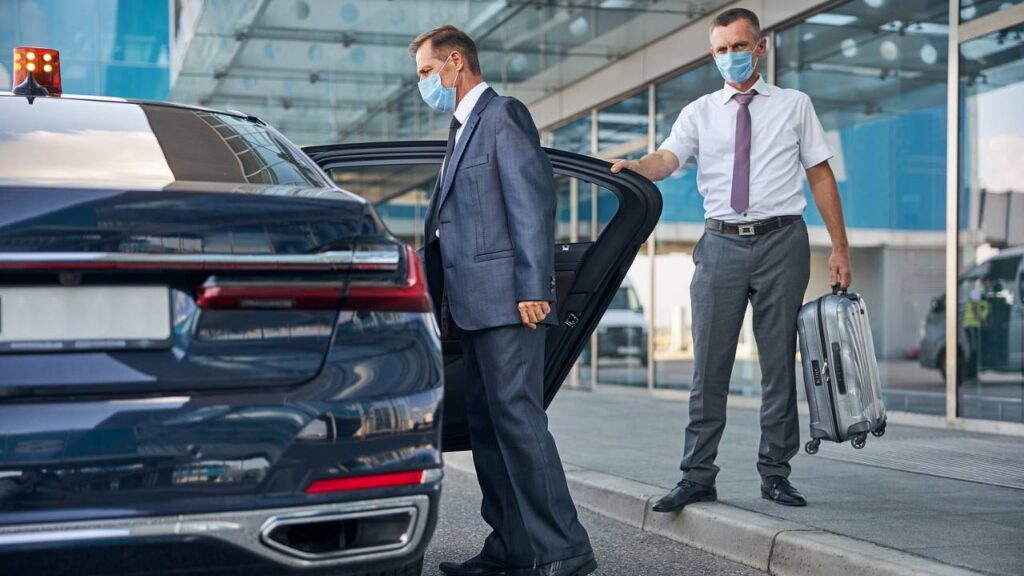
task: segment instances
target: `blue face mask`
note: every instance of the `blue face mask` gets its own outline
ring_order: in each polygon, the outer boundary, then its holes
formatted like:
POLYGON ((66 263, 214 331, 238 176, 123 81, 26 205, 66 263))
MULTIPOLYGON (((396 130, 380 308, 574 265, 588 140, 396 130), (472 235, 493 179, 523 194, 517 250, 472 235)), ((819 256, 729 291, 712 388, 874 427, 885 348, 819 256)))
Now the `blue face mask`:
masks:
POLYGON ((450 60, 450 56, 436 73, 425 79, 419 81, 418 86, 421 96, 426 104, 431 108, 439 112, 450 113, 454 111, 456 107, 456 91, 455 84, 458 78, 458 72, 452 87, 445 87, 442 83, 440 77, 440 73, 450 60))
POLYGON ((751 78, 755 70, 752 51, 740 51, 716 55, 715 62, 723 78, 728 82, 737 84, 741 84, 751 78))

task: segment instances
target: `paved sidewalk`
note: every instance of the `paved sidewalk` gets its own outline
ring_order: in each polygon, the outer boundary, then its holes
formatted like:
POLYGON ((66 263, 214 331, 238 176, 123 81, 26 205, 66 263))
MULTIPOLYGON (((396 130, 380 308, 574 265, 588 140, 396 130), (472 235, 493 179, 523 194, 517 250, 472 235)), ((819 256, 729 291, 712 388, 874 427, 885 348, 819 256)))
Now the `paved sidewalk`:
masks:
MULTIPOLYGON (((757 411, 732 407, 717 462, 722 469, 717 483, 720 502, 739 508, 973 570, 1004 575, 1024 575, 1024 440, 943 430, 890 425, 885 438, 869 438, 866 449, 858 451, 846 444, 823 444, 817 456, 801 453, 793 461, 792 480, 811 502, 807 508, 786 508, 761 499, 755 465, 759 435, 757 411)), ((687 405, 683 401, 652 397, 645 392, 603 386, 599 392, 561 391, 549 411, 552 430, 567 468, 576 467, 669 490, 679 479, 682 433, 687 420, 687 405)), ((807 424, 803 415, 800 433, 806 438, 807 424)))

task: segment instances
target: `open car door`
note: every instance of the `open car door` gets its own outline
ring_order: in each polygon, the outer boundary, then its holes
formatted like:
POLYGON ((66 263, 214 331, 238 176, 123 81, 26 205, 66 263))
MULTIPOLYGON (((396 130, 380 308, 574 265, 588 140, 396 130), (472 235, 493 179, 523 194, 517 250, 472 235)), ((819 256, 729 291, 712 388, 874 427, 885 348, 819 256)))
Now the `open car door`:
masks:
MULTIPOLYGON (((545 366, 545 407, 550 404, 616 293, 641 246, 654 229, 662 210, 662 196, 653 183, 633 172, 609 173, 610 163, 581 155, 546 148, 557 181, 575 180, 575 186, 601 191, 617 200, 617 210, 594 241, 557 243, 555 253, 556 291, 559 325, 550 329, 547 336, 545 366)), ((377 206, 379 212, 387 209, 389 201, 415 189, 431 191, 445 153, 445 142, 391 142, 307 147, 303 150, 342 188, 365 197, 377 206)), ((470 449, 466 416, 461 345, 457 338, 442 330, 445 376, 443 447, 447 452, 470 449)), ((414 210, 411 215, 413 233, 418 236, 417 227, 422 228, 422 214, 414 210)), ((403 235, 392 227, 392 232, 403 235)))

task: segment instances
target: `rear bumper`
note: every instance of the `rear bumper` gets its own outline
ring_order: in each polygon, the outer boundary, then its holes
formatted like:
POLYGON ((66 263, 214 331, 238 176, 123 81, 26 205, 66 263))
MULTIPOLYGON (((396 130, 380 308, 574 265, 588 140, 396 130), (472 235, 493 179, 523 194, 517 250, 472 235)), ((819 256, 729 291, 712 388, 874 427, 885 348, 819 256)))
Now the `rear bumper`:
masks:
POLYGON ((132 558, 132 563, 147 567, 146 574, 195 569, 187 563, 196 558, 182 558, 186 565, 167 563, 168 551, 187 544, 186 550, 205 549, 210 559, 202 563, 202 569, 217 572, 245 569, 288 569, 306 572, 328 567, 336 573, 359 573, 412 562, 422 555, 436 525, 439 479, 430 486, 430 493, 352 502, 246 511, 42 524, 0 526, 0 563, 10 567, 44 569, 49 574, 54 566, 76 566, 72 574, 122 573, 125 567, 113 556, 107 566, 84 566, 70 559, 83 554, 104 557, 104 549, 132 558), (403 519, 402 529, 391 533, 387 541, 376 540, 354 549, 310 553, 295 549, 274 540, 271 533, 283 526, 340 520, 389 517, 403 519))

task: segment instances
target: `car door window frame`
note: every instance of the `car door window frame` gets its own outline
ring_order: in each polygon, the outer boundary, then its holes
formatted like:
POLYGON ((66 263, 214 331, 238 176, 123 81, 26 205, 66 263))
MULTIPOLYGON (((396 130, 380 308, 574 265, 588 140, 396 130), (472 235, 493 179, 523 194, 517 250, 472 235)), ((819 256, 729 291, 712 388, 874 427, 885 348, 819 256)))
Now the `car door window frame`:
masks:
MULTIPOLYGON (((657 187, 647 179, 629 170, 612 175, 609 162, 578 154, 545 148, 555 172, 608 189, 618 198, 618 210, 590 248, 574 280, 574 286, 593 287, 584 298, 574 298, 571 290, 566 302, 571 302, 563 314, 572 315, 575 321, 570 327, 565 321, 556 329, 565 331, 553 350, 549 350, 545 364, 545 407, 550 403, 568 374, 573 363, 588 342, 600 319, 610 304, 640 248, 654 230, 662 212, 662 197, 657 187)), ((440 165, 445 153, 445 143, 440 141, 412 141, 318 146, 302 149, 324 172, 343 167, 436 163, 440 165)))

